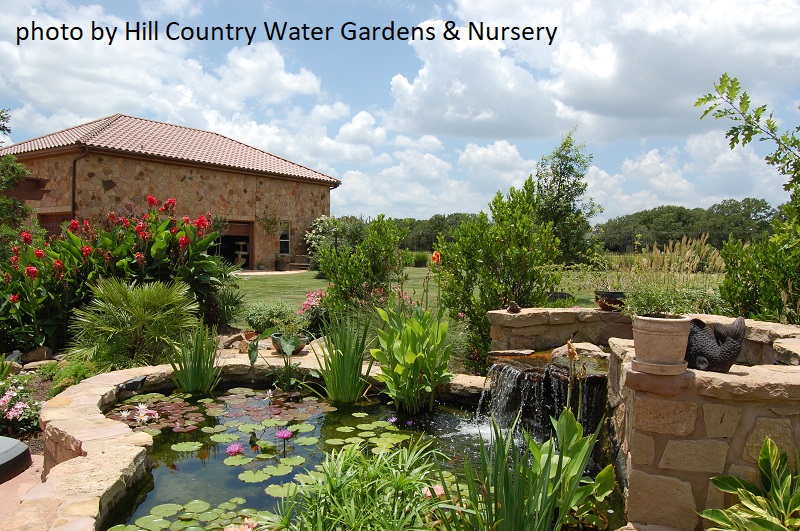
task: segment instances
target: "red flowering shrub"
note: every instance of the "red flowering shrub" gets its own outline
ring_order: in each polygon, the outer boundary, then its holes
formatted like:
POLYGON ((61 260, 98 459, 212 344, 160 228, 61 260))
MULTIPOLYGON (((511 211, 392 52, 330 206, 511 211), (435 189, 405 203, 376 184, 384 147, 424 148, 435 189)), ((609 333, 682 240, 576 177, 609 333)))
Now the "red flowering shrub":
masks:
POLYGON ((0 343, 22 349, 46 344, 56 349, 66 345, 69 319, 72 310, 85 304, 91 297, 90 285, 99 278, 116 278, 138 282, 181 280, 188 284, 208 325, 216 322, 217 303, 216 296, 230 271, 218 257, 208 256, 207 251, 217 237, 211 230, 211 214, 200 215, 190 224, 188 215, 179 220, 174 217, 175 199, 169 199, 159 208, 155 196, 147 196, 149 212, 124 216, 110 211, 99 227, 88 221, 71 220, 58 238, 53 239, 47 249, 34 248, 32 235, 27 230, 20 233, 19 245, 13 247, 11 260, 0 265, 5 282, 0 289, 0 343))

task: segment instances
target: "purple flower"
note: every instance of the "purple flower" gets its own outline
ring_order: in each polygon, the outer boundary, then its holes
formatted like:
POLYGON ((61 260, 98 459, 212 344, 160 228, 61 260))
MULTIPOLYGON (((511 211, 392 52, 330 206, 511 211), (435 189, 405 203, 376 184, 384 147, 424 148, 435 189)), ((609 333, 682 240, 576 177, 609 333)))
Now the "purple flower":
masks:
POLYGON ((286 440, 292 437, 293 435, 292 431, 288 429, 281 429, 276 432, 275 436, 279 439, 286 440))
POLYGON ((393 417, 388 418, 387 421, 392 424, 393 424, 398 421, 397 417, 391 416, 393 417))
POLYGON ((234 456, 242 453, 243 451, 243 445, 240 443, 236 442, 231 444, 227 446, 226 451, 226 453, 230 456, 234 456))
POLYGON ((406 422, 406 425, 409 427, 413 426, 413 421, 410 420, 406 422))

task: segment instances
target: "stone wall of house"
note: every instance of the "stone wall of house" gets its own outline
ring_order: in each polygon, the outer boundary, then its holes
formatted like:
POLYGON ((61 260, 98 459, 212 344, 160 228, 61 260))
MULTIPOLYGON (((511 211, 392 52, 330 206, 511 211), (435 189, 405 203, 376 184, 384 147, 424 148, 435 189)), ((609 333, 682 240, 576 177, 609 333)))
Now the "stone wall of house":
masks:
MULTIPOLYGON (((208 212, 234 222, 250 222, 253 228, 252 266, 262 262, 269 268, 273 267, 279 244, 278 231, 267 235, 256 218, 272 218, 291 221, 291 255, 306 254, 301 238, 313 220, 330 212, 330 189, 328 185, 288 180, 194 165, 169 163, 147 158, 137 158, 91 152, 77 161, 77 179, 76 188, 77 218, 100 220, 110 211, 118 211, 130 201, 142 209, 146 205, 145 196, 154 195, 161 201, 174 196, 177 200, 177 214, 195 216, 208 212)), ((46 157, 20 156, 19 160, 27 165, 36 177, 49 178, 48 193, 40 202, 30 202, 42 213, 69 213, 71 209, 71 181, 73 160, 83 151, 74 150, 46 157)))
MULTIPOLYGON (((538 350, 548 350, 565 344, 570 337, 575 342, 587 342, 607 346, 610 338, 632 339, 631 319, 624 314, 588 308, 525 308, 515 314, 502 310, 490 311, 487 316, 491 326, 492 351, 529 349, 538 350)), ((741 354, 736 362, 748 365, 772 364, 776 362, 789 365, 800 365, 800 327, 747 319, 741 354)), ((733 318, 720 316, 692 314, 708 323, 731 323, 733 318)))
MULTIPOLYGON (((704 524, 696 513, 706 508, 721 508, 734 503, 732 497, 717 490, 709 481, 711 477, 724 474, 736 475, 757 483, 757 462, 760 449, 767 435, 774 440, 781 451, 791 454, 800 444, 800 366, 768 365, 734 365, 729 374, 689 370, 678 376, 649 375, 632 370, 629 359, 635 354, 632 341, 612 339, 609 378, 609 402, 622 460, 622 473, 626 482, 626 512, 629 521, 688 531, 703 528, 704 524)), ((800 355, 800 348, 793 347, 794 356, 800 355)))

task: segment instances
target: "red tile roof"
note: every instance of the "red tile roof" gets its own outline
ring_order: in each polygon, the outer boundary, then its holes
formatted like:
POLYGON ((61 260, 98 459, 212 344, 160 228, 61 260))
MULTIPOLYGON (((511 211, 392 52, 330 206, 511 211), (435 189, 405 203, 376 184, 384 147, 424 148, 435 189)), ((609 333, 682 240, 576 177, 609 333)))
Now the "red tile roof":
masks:
POLYGON ((339 180, 290 161, 216 133, 120 114, 107 117, 0 149, 0 155, 28 153, 53 148, 75 145, 107 149, 116 151, 161 157, 172 160, 184 161, 258 172, 324 183, 334 187, 340 184, 339 180))

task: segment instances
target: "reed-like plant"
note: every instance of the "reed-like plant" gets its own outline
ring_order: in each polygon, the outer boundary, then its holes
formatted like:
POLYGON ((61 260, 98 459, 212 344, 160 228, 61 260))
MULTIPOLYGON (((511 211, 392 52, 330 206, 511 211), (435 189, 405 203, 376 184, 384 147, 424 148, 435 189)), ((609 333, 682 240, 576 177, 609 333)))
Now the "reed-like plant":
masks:
POLYGON ((524 444, 520 445, 515 438, 515 422, 504 435, 497 422, 493 421, 493 441, 488 445, 481 439, 480 447, 481 461, 479 469, 468 461, 465 468, 465 488, 452 489, 444 482, 445 496, 456 501, 440 509, 440 517, 447 531, 486 529, 498 531, 544 531, 559 530, 567 523, 574 525, 587 523, 597 525, 603 522, 595 513, 597 505, 613 490, 614 480, 611 464, 602 470, 594 480, 584 474, 600 429, 585 437, 582 428, 569 408, 565 408, 557 420, 553 419, 555 436, 539 445, 523 430, 524 444))
POLYGON ((169 356, 169 362, 173 370, 173 380, 180 393, 209 394, 214 390, 221 380, 221 368, 218 364, 218 340, 215 326, 208 330, 203 323, 199 322, 191 334, 185 334, 181 339, 181 347, 169 356))
POLYGON ((411 531, 430 531, 433 527, 432 516, 442 501, 435 493, 438 481, 436 460, 443 457, 430 448, 430 443, 417 441, 407 446, 377 455, 367 452, 359 445, 349 445, 327 455, 324 461, 283 501, 275 515, 260 515, 256 517, 264 529, 300 531, 316 530, 411 531))
POLYGON ((319 366, 327 397, 334 402, 350 404, 359 399, 366 391, 368 385, 367 376, 375 360, 370 357, 365 373, 362 375, 364 356, 369 346, 369 334, 371 319, 371 313, 359 312, 350 316, 336 317, 323 324, 324 346, 318 349, 312 343, 312 347, 319 366))

